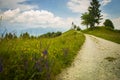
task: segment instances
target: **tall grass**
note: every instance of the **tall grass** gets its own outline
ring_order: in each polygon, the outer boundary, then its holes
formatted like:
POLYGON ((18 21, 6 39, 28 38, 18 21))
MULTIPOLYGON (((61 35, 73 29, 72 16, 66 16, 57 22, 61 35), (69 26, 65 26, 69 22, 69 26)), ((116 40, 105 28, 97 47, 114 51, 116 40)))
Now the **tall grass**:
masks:
POLYGON ((49 38, 31 39, 18 39, 8 40, 4 40, 1 42, 0 43, 0 80, 54 80, 56 75, 60 73, 63 68, 65 68, 70 65, 74 58, 77 53, 84 42, 85 38, 83 34, 81 33, 77 33, 77 31, 70 30, 70 31, 64 33, 60 36, 55 38, 49 38))
POLYGON ((120 44, 120 30, 113 30, 108 28, 102 27, 94 27, 96 28, 90 29, 90 28, 83 31, 85 33, 86 33, 99 37, 112 41, 120 44))

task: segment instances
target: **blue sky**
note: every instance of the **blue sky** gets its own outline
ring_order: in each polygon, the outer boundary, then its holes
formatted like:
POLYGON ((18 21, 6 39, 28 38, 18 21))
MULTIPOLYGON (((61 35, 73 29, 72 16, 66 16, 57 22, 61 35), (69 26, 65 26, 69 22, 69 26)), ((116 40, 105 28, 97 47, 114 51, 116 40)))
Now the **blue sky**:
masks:
MULTIPOLYGON (((6 28, 8 32, 16 31, 19 34, 27 31, 32 34, 36 35, 44 33, 51 31, 65 31, 71 28, 71 24, 73 22, 77 25, 78 25, 83 29, 86 27, 82 25, 81 26, 81 21, 80 17, 82 13, 86 12, 91 0, 0 0, 0 16, 2 16, 0 31, 2 33, 4 30, 6 28)), ((120 0, 99 0, 101 4, 101 8, 103 17, 104 19, 100 22, 104 22, 104 20, 108 18, 112 20, 114 24, 116 29, 120 29, 120 4, 119 6, 120 0)), ((102 23, 101 24, 102 26, 102 23)))
POLYGON ((104 7, 103 10, 108 14, 110 14, 108 15, 112 18, 115 18, 120 17, 120 0, 112 0, 109 4, 104 7))
POLYGON ((75 17, 79 17, 74 14, 76 13, 71 12, 71 11, 67 6, 67 2, 70 0, 29 0, 25 2, 22 3, 25 4, 33 4, 38 5, 40 10, 43 9, 43 10, 47 10, 54 13, 55 15, 66 18, 68 17, 72 17, 70 16, 75 17))

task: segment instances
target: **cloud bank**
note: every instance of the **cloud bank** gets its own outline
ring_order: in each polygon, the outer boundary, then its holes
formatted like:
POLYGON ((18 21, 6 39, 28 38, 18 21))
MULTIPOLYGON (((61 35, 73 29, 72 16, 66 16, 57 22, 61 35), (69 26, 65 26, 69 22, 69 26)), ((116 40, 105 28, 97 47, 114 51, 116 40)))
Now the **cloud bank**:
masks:
MULTIPOLYGON (((87 11, 89 6, 90 6, 90 4, 91 0, 70 0, 67 4, 68 8, 71 10, 73 11, 71 12, 79 13, 83 13, 87 11)), ((101 1, 100 2, 101 6, 104 6, 110 3, 112 1, 110 0, 103 0, 101 1)))
MULTIPOLYGON (((77 25, 78 25, 82 28, 84 28, 84 26, 80 25, 81 21, 80 18, 69 17, 67 18, 63 18, 59 16, 57 16, 53 13, 49 11, 45 10, 40 10, 36 9, 39 7, 36 5, 22 4, 20 3, 27 1, 25 0, 10 0, 6 1, 4 0, 0 0, 0 5, 1 9, 4 8, 8 9, 7 10, 2 12, 1 14, 0 12, 0 16, 4 17, 3 18, 3 20, 5 23, 7 27, 9 23, 9 28, 19 28, 17 29, 22 28, 22 29, 26 28, 24 29, 33 28, 58 28, 69 29, 71 27, 71 23, 73 22, 77 25)), ((91 0, 69 0, 67 3, 67 7, 75 13, 82 13, 86 12, 88 7, 89 7, 90 3, 91 0)), ((110 0, 103 0, 100 2, 102 6, 104 6, 110 3, 112 1, 110 0)), ((114 19, 113 21, 115 24, 115 26, 120 26, 118 25, 119 23, 119 17, 118 19, 114 19)), ((105 13, 101 13, 105 16, 102 17, 107 18, 105 17, 109 15, 105 13)))
POLYGON ((112 21, 115 27, 115 29, 120 29, 120 17, 112 19, 112 21))
POLYGON ((104 6, 110 3, 112 0, 102 0, 101 5, 104 6))
POLYGON ((67 4, 68 8, 72 10, 74 12, 78 13, 82 13, 86 12, 90 4, 90 0, 70 0, 67 4))
POLYGON ((12 24, 20 24, 18 25, 22 27, 24 25, 25 28, 36 28, 40 27, 45 28, 49 27, 54 28, 63 28, 67 29, 70 28, 72 22, 76 20, 73 18, 64 18, 57 16, 53 15, 55 14, 46 10, 32 10, 22 11, 22 10, 18 8, 13 10, 8 10, 4 12, 1 14, 0 15, 1 16, 2 16, 4 22, 14 25, 12 24))
POLYGON ((0 0, 0 8, 5 9, 13 9, 20 8, 22 10, 26 10, 38 8, 38 6, 37 5, 33 5, 21 4, 20 3, 27 1, 25 0, 0 0))

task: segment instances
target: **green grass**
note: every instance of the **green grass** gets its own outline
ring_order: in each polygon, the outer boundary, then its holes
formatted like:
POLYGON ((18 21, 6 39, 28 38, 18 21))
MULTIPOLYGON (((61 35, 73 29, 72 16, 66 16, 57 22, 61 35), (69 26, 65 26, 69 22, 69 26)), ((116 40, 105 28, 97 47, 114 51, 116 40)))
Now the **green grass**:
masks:
POLYGON ((76 32, 78 31, 71 30, 64 33, 60 36, 55 38, 49 38, 31 39, 18 39, 8 40, 4 40, 0 42, 0 80, 49 80, 54 80, 56 75, 60 73, 62 69, 63 69, 69 66, 77 54, 80 48, 84 42, 85 38, 85 36, 81 33, 76 32))
POLYGON ((96 28, 84 30, 83 32, 89 34, 99 37, 104 38, 104 39, 112 41, 120 44, 120 30, 113 30, 103 27, 94 27, 96 28))

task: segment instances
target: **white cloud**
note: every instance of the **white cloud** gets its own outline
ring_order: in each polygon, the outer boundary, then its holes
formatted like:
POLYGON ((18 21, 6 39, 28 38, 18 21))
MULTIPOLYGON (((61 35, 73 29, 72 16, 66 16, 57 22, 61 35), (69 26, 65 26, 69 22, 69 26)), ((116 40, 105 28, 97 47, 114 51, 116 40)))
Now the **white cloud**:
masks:
POLYGON ((108 14, 106 13, 101 13, 102 17, 104 18, 108 18, 108 14))
POLYGON ((30 24, 34 25, 38 25, 42 27, 60 27, 64 25, 63 19, 57 16, 56 16, 52 13, 45 10, 40 10, 42 11, 36 10, 28 10, 30 11, 26 11, 21 13, 16 17, 12 20, 11 21, 11 22, 18 23, 30 24))
POLYGON ((73 12, 82 13, 86 12, 90 4, 90 0, 70 0, 67 4, 68 8, 70 8, 73 12))
MULTIPOLYGON (((35 28, 40 27, 44 28, 48 27, 57 28, 62 28, 66 29, 70 28, 72 22, 76 22, 78 21, 74 18, 62 18, 58 16, 56 16, 51 12, 44 10, 32 10, 22 11, 18 8, 19 9, 10 10, 6 11, 1 14, 0 15, 1 16, 2 16, 4 21, 11 23, 12 25, 15 24, 19 24, 20 27, 21 25, 27 28, 35 28)), ((16 27, 20 28, 17 26, 16 26, 16 27)))
POLYGON ((107 13, 101 13, 103 19, 101 20, 99 26, 103 26, 103 23, 106 21, 104 20, 109 18, 107 17, 109 17, 107 13))
MULTIPOLYGON (((82 13, 87 12, 88 8, 90 5, 91 0, 70 0, 67 4, 68 8, 72 10, 73 12, 78 13, 82 13)), ((104 6, 110 3, 112 0, 103 0, 99 2, 101 3, 100 4, 103 6, 104 6)))
MULTIPOLYGON (((119 29, 120 31, 120 17, 117 18, 110 19, 110 21, 111 19, 114 25, 115 29, 119 29)), ((103 20, 101 20, 100 26, 103 26, 103 24, 107 18, 108 20, 109 18, 109 14, 105 13, 102 13, 103 17, 103 20)))
POLYGON ((17 16, 20 12, 20 9, 18 8, 19 9, 5 11, 3 14, 0 15, 2 16, 4 20, 10 20, 15 17, 16 17, 16 14, 17 16))
POLYGON ((37 8, 39 7, 36 5, 32 5, 22 4, 18 4, 27 0, 0 0, 0 8, 14 9, 19 8, 22 10, 27 10, 37 8))
POLYGON ((113 0, 102 0, 101 5, 104 6, 111 2, 113 0))
POLYGON ((115 27, 115 29, 119 29, 120 31, 120 17, 112 19, 112 21, 115 27))

